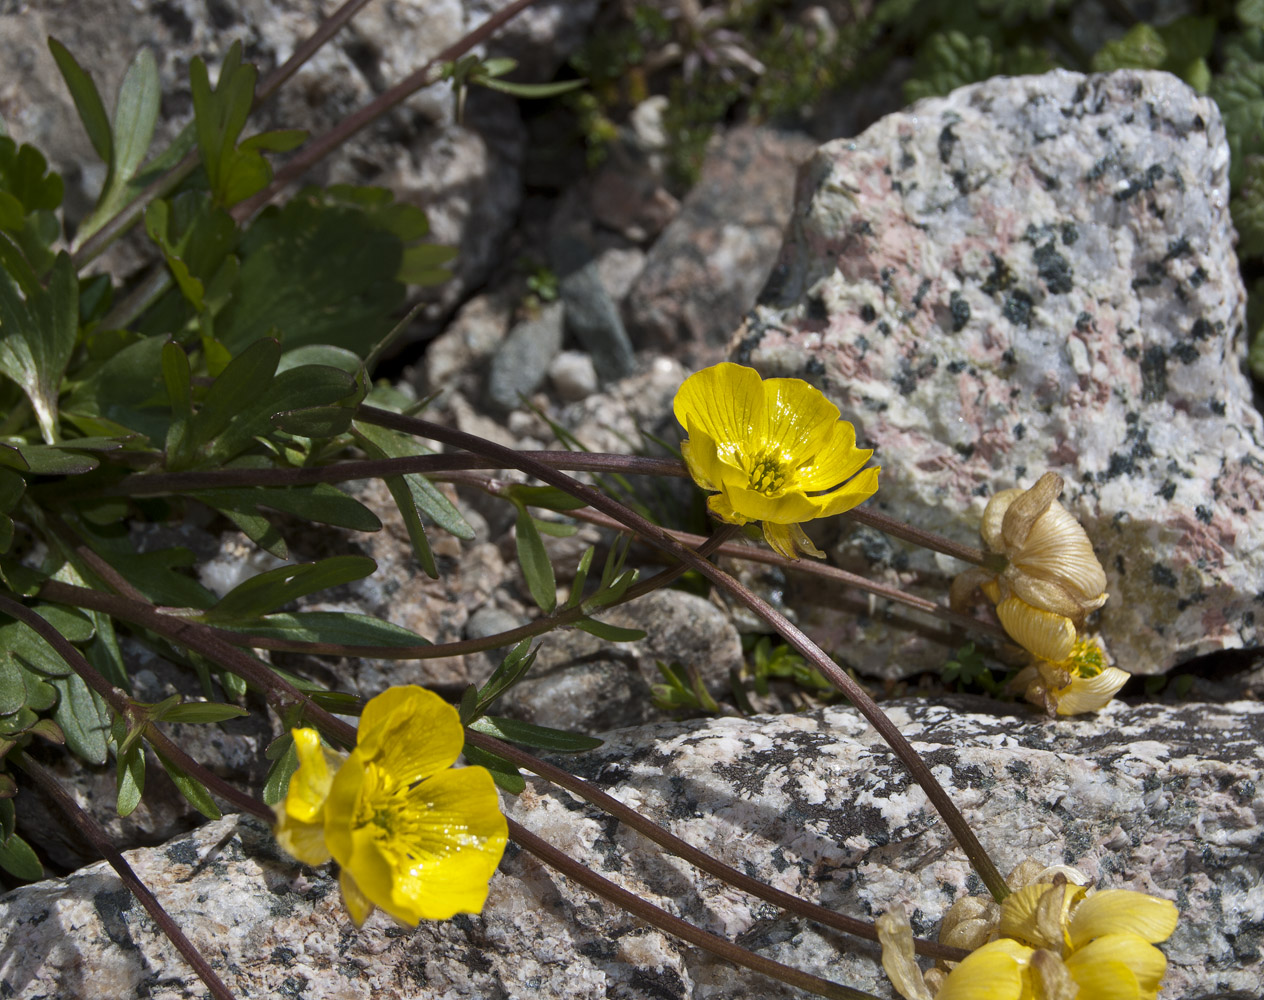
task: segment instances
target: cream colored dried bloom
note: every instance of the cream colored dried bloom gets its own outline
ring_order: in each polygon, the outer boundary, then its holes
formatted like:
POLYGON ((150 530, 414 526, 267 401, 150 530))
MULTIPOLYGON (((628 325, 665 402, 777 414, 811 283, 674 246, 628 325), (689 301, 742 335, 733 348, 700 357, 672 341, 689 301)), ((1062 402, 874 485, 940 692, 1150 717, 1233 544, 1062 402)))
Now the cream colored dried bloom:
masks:
POLYGON ((1109 703, 1130 677, 1129 673, 1107 663, 1105 651, 1098 639, 1086 639, 1075 643, 1065 660, 1056 662, 1040 659, 1020 672, 1011 683, 1013 690, 1022 692, 1028 701, 1044 709, 1048 715, 1067 716, 1097 711, 1109 703))
POLYGON ((1010 637, 1040 658, 1055 662, 1068 658, 1086 616, 1106 602, 1106 575, 1083 528, 1057 500, 1064 486, 1061 476, 1048 472, 1030 490, 1012 489, 997 493, 986 506, 980 530, 988 549, 1006 557, 1007 565, 998 574, 982 568, 971 569, 954 579, 950 596, 954 608, 965 607, 973 590, 978 586, 997 606, 997 615, 1010 637))

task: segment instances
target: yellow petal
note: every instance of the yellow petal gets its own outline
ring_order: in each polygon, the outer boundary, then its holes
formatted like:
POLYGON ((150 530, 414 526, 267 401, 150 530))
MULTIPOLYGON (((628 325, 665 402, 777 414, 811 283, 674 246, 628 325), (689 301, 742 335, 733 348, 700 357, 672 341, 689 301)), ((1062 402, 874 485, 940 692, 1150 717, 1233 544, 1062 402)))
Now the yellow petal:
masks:
POLYGON ((1166 968, 1166 958, 1160 950, 1134 934, 1109 934, 1098 938, 1073 952, 1065 961, 1080 987, 1083 1000, 1115 1000, 1120 997, 1130 1000, 1134 997, 1154 997, 1166 968), (1127 981, 1118 973, 1118 966, 1127 969, 1134 983, 1133 992, 1108 992, 1113 981, 1122 984, 1127 981))
POLYGON ((714 441, 700 430, 692 428, 687 439, 681 442, 681 453, 686 463, 690 476, 701 489, 711 491, 720 490, 719 462, 714 441))
POLYGON ((407 820, 383 849, 395 857, 396 867, 389 902, 373 900, 398 918, 414 924, 420 919, 447 919, 459 912, 480 912, 487 896, 489 880, 497 868, 507 842, 507 824, 499 806, 499 798, 489 772, 478 766, 442 772, 409 791, 407 820))
POLYGON ((1070 884, 1054 885, 1035 882, 1012 893, 1002 902, 998 933, 1036 948, 1046 948, 1061 954, 1064 946, 1064 930, 1072 903, 1084 895, 1084 888, 1070 884))
POLYGON ((354 850, 353 838, 362 815, 373 816, 375 810, 371 807, 365 808, 361 799, 372 795, 383 787, 382 770, 369 763, 358 748, 351 753, 334 778, 324 810, 324 836, 326 845, 333 859, 345 868, 354 850))
POLYGON ((1130 677, 1129 673, 1114 667, 1108 667, 1099 674, 1092 678, 1073 677, 1068 686, 1057 689, 1053 692, 1057 702, 1057 715, 1067 716, 1100 710, 1109 703, 1130 677))
POLYGON ((1136 935, 1146 942, 1155 943, 1166 940, 1175 930, 1178 920, 1178 909, 1172 901, 1144 893, 1120 889, 1095 891, 1076 907, 1070 926, 1071 947, 1079 949, 1094 939, 1111 933, 1136 935))
POLYGON ((708 509, 719 519, 728 523, 740 525, 746 524, 752 519, 747 517, 735 510, 724 492, 711 495, 707 499, 708 509))
POLYGON ((274 831, 279 846, 298 861, 314 866, 322 864, 330 860, 331 854, 326 845, 324 834, 323 817, 315 822, 305 822, 294 819, 282 810, 274 831))
POLYGON ((356 927, 361 927, 374 908, 374 904, 368 899, 360 889, 354 878, 346 869, 342 869, 339 874, 339 884, 342 901, 356 927))
POLYGON ((1033 952, 1017 942, 1002 938, 985 945, 968 955, 949 975, 936 996, 936 1000, 1024 1000, 1031 992, 1024 990, 1026 974, 1033 952))
POLYGON ((877 490, 880 467, 865 468, 838 489, 822 495, 809 498, 819 507, 815 517, 826 517, 835 516, 850 510, 865 500, 869 499, 877 490))
MULTIPOLYGON (((780 444, 784 451, 801 457, 800 461, 789 462, 792 467, 801 464, 801 460, 809 458, 829 442, 837 432, 841 422, 839 409, 826 398, 822 392, 803 380, 787 378, 775 378, 762 381, 765 403, 764 413, 765 419, 764 439, 771 444, 780 444)), ((854 447, 854 431, 849 423, 845 427, 851 431, 851 442, 854 447)), ((833 485, 841 480, 836 479, 825 486, 833 485)))
POLYGON ((761 379, 753 369, 730 363, 723 363, 700 371, 687 378, 678 391, 672 406, 677 419, 686 430, 693 426, 715 441, 722 455, 726 446, 737 441, 758 444, 749 452, 758 452, 762 447, 765 428, 765 395, 761 379))
POLYGON ((882 963, 884 970, 899 994, 906 1000, 934 1000, 916 961, 912 930, 904 907, 896 907, 880 915, 875 924, 881 946, 882 963))
POLYGON ((398 783, 407 785, 448 768, 455 762, 464 745, 464 733, 457 711, 436 694, 414 684, 389 688, 368 702, 361 716, 356 750, 367 759, 376 760, 398 783))
POLYGON ((797 560, 800 552, 818 559, 825 559, 825 554, 816 547, 799 524, 781 525, 765 520, 762 525, 764 537, 769 546, 785 558, 797 560))
POLYGON ((1070 654, 1076 639, 1076 630, 1072 621, 1068 618, 1035 608, 1019 598, 1012 597, 1004 600, 997 606, 997 615, 1006 631, 1014 640, 1038 657, 1056 662, 1064 659, 1070 654))
POLYGON ((297 821, 307 823, 315 822, 323 809, 334 775, 342 758, 323 747, 317 730, 310 728, 299 728, 291 730, 299 766, 292 774, 283 808, 284 814, 297 821))
POLYGON ((771 521, 778 524, 792 524, 813 519, 818 515, 819 506, 810 498, 801 493, 788 493, 773 498, 758 491, 738 486, 730 486, 724 490, 724 496, 736 511, 749 520, 771 521))

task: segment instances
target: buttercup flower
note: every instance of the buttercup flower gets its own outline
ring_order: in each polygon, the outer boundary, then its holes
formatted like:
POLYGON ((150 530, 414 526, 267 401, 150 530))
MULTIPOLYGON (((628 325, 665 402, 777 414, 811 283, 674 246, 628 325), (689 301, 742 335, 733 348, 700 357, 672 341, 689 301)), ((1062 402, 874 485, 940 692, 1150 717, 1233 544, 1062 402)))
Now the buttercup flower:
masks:
POLYGON ((1105 604, 1106 575, 1082 526, 1056 499, 1063 490, 1063 478, 1048 472, 1030 490, 1012 489, 999 492, 988 502, 980 530, 989 549, 1007 558, 1007 565, 999 574, 978 567, 956 577, 950 594, 953 607, 962 609, 977 586, 997 605, 997 615, 1009 635, 1036 656, 1055 663, 1068 659, 1087 614, 1105 604))
POLYGON ((1028 701, 1045 709, 1048 714, 1066 716, 1096 711, 1104 707, 1130 678, 1130 673, 1106 664, 1105 652, 1097 639, 1086 639, 1075 642, 1066 659, 1056 662, 1040 659, 1020 672, 1011 683, 1012 688, 1023 692, 1028 701))
MULTIPOLYGON (((912 935, 902 910, 885 914, 878 922, 884 965, 898 992, 908 1000, 1155 1000, 1167 960, 1154 944, 1167 939, 1176 927, 1178 913, 1172 901, 1128 890, 1105 890, 1093 892, 1067 879, 1066 869, 1044 869, 1030 884, 1020 887, 1000 905, 992 933, 1001 935, 978 946, 946 975, 932 969, 922 979, 913 960, 912 935)), ((1030 872, 1037 865, 1029 862, 1020 867, 1030 872)))
POLYGON ((681 448, 691 475, 702 489, 713 492, 707 503, 714 515, 734 525, 761 520, 765 539, 772 548, 786 558, 797 559, 799 551, 820 559, 824 557, 803 532, 800 522, 844 513, 872 495, 877 489, 879 468, 863 468, 873 451, 855 448, 855 429, 820 391, 800 379, 781 378, 762 380, 752 368, 724 362, 696 373, 684 381, 674 400, 674 413, 689 435, 681 448))
POLYGON ((393 687, 368 702, 361 717, 356 748, 348 757, 323 748, 314 729, 292 730, 300 765, 293 775, 275 827, 279 844, 298 860, 315 866, 333 858, 340 866, 340 886, 344 903, 358 927, 377 906, 413 927, 422 919, 447 919, 460 912, 480 912, 507 841, 507 826, 490 773, 482 767, 452 768, 464 744, 458 712, 433 693, 416 686, 393 687))

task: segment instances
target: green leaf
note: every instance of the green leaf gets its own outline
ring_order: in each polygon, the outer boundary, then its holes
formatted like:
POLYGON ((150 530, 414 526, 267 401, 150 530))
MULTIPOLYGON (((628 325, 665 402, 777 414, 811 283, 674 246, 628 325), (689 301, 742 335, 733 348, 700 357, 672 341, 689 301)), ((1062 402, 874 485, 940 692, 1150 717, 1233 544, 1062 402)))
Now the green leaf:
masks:
POLYGON ((287 544, 274 525, 264 516, 243 510, 219 508, 221 512, 245 534, 250 540, 279 559, 289 560, 289 552, 287 544))
POLYGON ((459 253, 458 248, 432 244, 423 244, 405 249, 396 277, 401 281, 411 285, 426 286, 440 284, 451 278, 452 272, 444 266, 457 257, 459 253))
POLYGON ((162 358, 165 342, 163 338, 151 337, 139 340, 118 350, 90 375, 72 389, 66 402, 66 408, 88 416, 105 418, 144 435, 157 447, 164 446, 170 417, 169 402, 163 380, 162 358))
POLYGON ((250 712, 236 705, 212 702, 184 702, 154 714, 155 721, 163 721, 173 723, 200 724, 217 723, 233 718, 247 717, 250 712))
POLYGON ((64 733, 67 747, 87 763, 98 765, 104 764, 108 758, 108 734, 110 730, 110 715, 108 707, 98 694, 92 691, 78 675, 72 673, 66 676, 52 678, 49 683, 57 689, 60 697, 53 717, 64 733))
POLYGON ((505 491, 506 497, 516 503, 562 512, 580 509, 588 506, 587 502, 560 489, 550 486, 531 486, 519 484, 512 484, 505 491))
POLYGON ((582 79, 536 84, 516 83, 488 77, 473 77, 470 83, 525 99, 536 99, 549 98, 573 91, 585 86, 587 81, 582 79))
MULTIPOLYGON (((448 533, 467 541, 476 537, 473 529, 452 502, 421 474, 407 474, 400 477, 408 486, 415 508, 448 533)), ((358 420, 352 427, 358 442, 372 458, 400 458, 433 454, 413 437, 358 420)))
POLYGON ((1239 235, 1238 254, 1242 258, 1264 256, 1264 155, 1248 156, 1242 166, 1243 179, 1231 202, 1232 218, 1239 235))
POLYGON ((9 653, 0 653, 0 715, 9 715, 17 711, 25 705, 27 698, 26 673, 9 653))
POLYGON ((172 340, 162 346, 162 372, 172 412, 172 420, 167 432, 166 449, 169 463, 178 467, 187 460, 186 455, 191 446, 189 431, 193 416, 191 370, 186 351, 172 340))
POLYGON ((49 47, 60 72, 67 85, 85 130, 94 149, 103 162, 109 165, 113 160, 111 127, 100 95, 90 75, 81 68, 65 46, 51 36, 48 40, 49 47))
POLYGON ((1161 35, 1154 27, 1141 21, 1121 37, 1107 42, 1093 56, 1092 67, 1095 72, 1108 72, 1124 68, 1147 69, 1159 69, 1168 58, 1168 50, 1161 35))
POLYGON ((190 495, 219 510, 256 512, 261 508, 277 510, 314 522, 365 532, 379 531, 382 526, 377 516, 360 502, 342 492, 332 485, 323 483, 314 485, 283 488, 236 488, 192 491, 190 495))
POLYGON ((62 202, 63 186, 60 176, 49 170, 44 156, 35 148, 26 144, 19 146, 7 136, 0 135, 0 229, 7 232, 36 274, 43 276, 53 264, 54 256, 50 248, 61 236, 61 224, 54 212, 62 202))
POLYGON ((222 815, 206 787, 202 782, 190 776, 162 753, 153 747, 156 757, 179 791, 202 815, 211 820, 219 819, 222 815))
POLYGON ((6 465, 39 475, 71 475, 89 472, 100 466, 98 460, 92 457, 56 446, 24 444, 16 448, 0 448, 0 465, 6 465), (20 459, 20 463, 13 458, 15 451, 20 459))
POLYGON ((462 752, 468 764, 487 768, 496 784, 510 794, 515 795, 519 794, 526 788, 526 783, 516 766, 504 758, 467 743, 462 752))
POLYGON ((288 790, 290 779, 299 766, 297 752, 291 733, 287 731, 269 746, 268 750, 273 762, 266 778, 262 796, 265 803, 270 806, 276 806, 284 799, 288 790))
POLYGON ((57 257, 46 289, 42 288, 25 265, 18 265, 17 273, 11 277, 20 252, 4 235, 0 235, 0 317, 0 371, 21 386, 31 403, 45 441, 53 444, 59 440, 58 400, 62 379, 78 336, 78 280, 70 256, 63 251, 57 257))
POLYGON ((1223 70, 1214 77, 1209 94, 1217 103, 1223 116, 1231 152, 1230 175, 1232 185, 1236 188, 1243 182, 1245 161, 1248 156, 1264 154, 1264 30, 1251 29, 1233 43, 1225 45, 1223 70))
POLYGON ((993 48, 991 40, 985 36, 970 37, 957 30, 930 35, 918 48, 913 77, 904 83, 904 97, 911 102, 928 96, 942 96, 961 86, 990 78, 1001 71, 1001 60, 993 48))
POLYGON ((211 88, 205 62, 195 57, 190 64, 190 86, 194 108, 197 143, 209 185, 218 203, 225 206, 232 205, 266 186, 271 178, 271 171, 257 150, 238 148, 237 143, 252 106, 256 74, 255 67, 241 63, 241 43, 236 41, 222 63, 216 86, 211 88))
POLYGON ((278 335, 287 348, 308 344, 331 344, 365 355, 394 324, 393 316, 405 300, 405 285, 396 277, 403 263, 404 243, 382 218, 386 210, 366 211, 364 207, 344 203, 331 192, 306 190, 281 207, 265 209, 243 236, 240 244, 241 266, 232 298, 217 321, 217 335, 235 353, 261 336, 278 335))
POLYGON ((15 877, 27 881, 39 881, 44 877, 43 868, 35 852, 26 841, 14 833, 9 839, 0 844, 0 867, 15 877))
POLYGON ((120 818, 129 815, 139 804, 143 794, 145 779, 144 743, 137 741, 118 757, 116 764, 117 798, 117 811, 120 818))
POLYGON ((586 618, 574 622, 575 627, 603 639, 616 642, 635 641, 645 638, 646 634, 644 630, 616 626, 590 618, 586 618))
POLYGON ((308 131, 301 129, 286 129, 259 133, 241 142, 239 148, 244 151, 264 151, 281 153, 290 151, 301 145, 308 138, 308 131))
POLYGON ((212 385, 192 424, 191 435, 195 447, 201 448, 226 430, 235 418, 267 392, 272 384, 281 353, 279 341, 265 338, 252 343, 233 359, 212 385))
POLYGON ((117 97, 112 131, 113 143, 109 174, 96 207, 76 232, 76 243, 80 245, 128 203, 138 191, 131 183, 149 151, 159 111, 161 94, 157 65, 149 49, 142 48, 137 52, 124 77, 117 97))
POLYGON ((15 810, 13 801, 9 795, 0 796, 0 842, 7 841, 15 833, 15 810))
POLYGON ((1211 55, 1216 35, 1216 22, 1214 18, 1186 16, 1178 19, 1158 29, 1159 34, 1168 53, 1168 58, 1162 68, 1174 71, 1211 55))
POLYGON ((480 715, 503 693, 519 681, 527 672, 534 663, 539 647, 531 648, 530 638, 521 641, 508 653, 478 693, 478 707, 473 717, 480 715))
POLYGON ((503 717, 487 716, 470 723, 471 728, 505 741, 557 752, 582 752, 595 749, 604 744, 602 740, 581 734, 571 733, 503 717))
POLYGON ((376 563, 371 558, 360 556, 338 556, 316 562, 282 567, 260 574, 240 584, 199 617, 208 624, 236 621, 240 622, 257 618, 305 595, 364 578, 376 570, 376 563))
POLYGON ((405 628, 370 616, 347 612, 299 612, 274 614, 256 619, 245 625, 225 627, 251 635, 288 641, 324 643, 353 646, 372 646, 384 648, 407 648, 432 644, 428 640, 405 628))
POLYGON ((556 582, 552 566, 533 518, 524 507, 520 506, 515 529, 518 560, 529 591, 539 607, 547 613, 551 613, 556 607, 556 582))
POLYGON ((1238 20, 1244 25, 1249 27, 1264 28, 1264 0, 1238 0, 1234 9, 1238 20))
POLYGON ((568 608, 576 606, 583 600, 583 593, 595 553, 595 548, 590 546, 582 555, 576 569, 572 582, 570 595, 563 607, 568 608))
POLYGON ((0 625, 0 650, 19 657, 23 663, 44 675, 51 677, 63 677, 72 673, 72 669, 42 637, 23 621, 7 621, 0 625))
POLYGON ((59 633, 69 642, 77 644, 87 642, 95 636, 95 629, 93 621, 79 610, 52 604, 38 604, 31 609, 56 628, 59 633))

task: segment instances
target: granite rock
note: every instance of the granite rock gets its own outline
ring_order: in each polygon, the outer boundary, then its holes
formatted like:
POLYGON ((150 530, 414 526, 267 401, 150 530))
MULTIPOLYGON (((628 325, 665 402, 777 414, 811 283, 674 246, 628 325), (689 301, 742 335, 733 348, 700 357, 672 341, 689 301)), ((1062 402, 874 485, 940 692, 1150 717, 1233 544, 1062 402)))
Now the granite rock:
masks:
POLYGON ((792 207, 795 168, 809 155, 812 145, 806 137, 753 127, 738 127, 721 137, 708 152, 699 181, 684 200, 681 210, 649 251, 646 265, 623 306, 630 336, 636 348, 651 348, 691 360, 713 358, 753 304, 774 263, 792 207))
POLYGON ((560 294, 565 310, 566 329, 590 356, 598 376, 606 383, 615 381, 631 373, 636 365, 633 350, 616 303, 607 290, 600 274, 598 264, 595 260, 563 278, 560 284, 560 294))
MULTIPOLYGON (((21 14, 4 9, 0 43, 0 64, 18 68, 0 81, 0 113, 15 139, 37 145, 66 179, 67 215, 72 221, 86 216, 104 179, 45 41, 57 36, 95 77, 108 107, 127 66, 138 49, 147 45, 157 57, 164 99, 157 141, 171 140, 192 113, 187 68, 195 55, 207 58, 214 78, 219 59, 238 38, 263 77, 287 58, 324 18, 325 6, 312 0, 222 2, 198 0, 78 0, 55 4, 18 4, 21 14)), ((423 89, 352 138, 305 179, 321 183, 381 184, 429 213, 434 241, 460 247, 453 279, 437 290, 432 319, 443 314, 488 277, 519 208, 526 135, 514 101, 482 90, 470 96, 463 125, 456 121, 456 99, 450 84, 444 81, 423 89)), ((508 5, 509 0, 403 0, 388 4, 370 4, 256 113, 248 131, 277 127, 302 128, 319 135, 508 5)), ((552 0, 534 5, 511 20, 484 50, 520 60, 515 80, 546 81, 580 42, 596 11, 596 0, 552 0)), ((112 264, 125 269, 143 262, 140 242, 113 249, 112 264)))
MULTIPOLYGON (((1198 654, 1259 644, 1259 602, 1264 591, 1264 460, 1260 417, 1243 371, 1243 298, 1228 207, 1228 151, 1217 106, 1168 74, 1135 71, 1087 77, 1061 71, 1037 77, 991 80, 885 118, 856 139, 827 144, 804 169, 790 238, 750 323, 735 340, 734 357, 772 375, 807 377, 837 402, 884 468, 877 506, 928 528, 977 544, 977 525, 989 495, 1054 470, 1067 480, 1062 502, 1082 521, 1108 573, 1110 599, 1100 615, 1100 629, 1122 668, 1152 674, 1198 654)), ((919 669, 944 654, 892 655, 898 636, 835 621, 832 639, 855 647, 863 670, 919 669)), ((900 552, 903 567, 887 562, 888 578, 942 596, 953 565, 925 554, 900 552)))
MULTIPOLYGON (((1003 871, 1027 857, 1077 866, 1100 885, 1152 892, 1177 901, 1183 920, 1163 948, 1170 962, 1159 1000, 1192 1000, 1239 990, 1251 997, 1264 974, 1260 844, 1264 805, 1259 703, 1111 706, 1096 717, 1054 723, 1030 714, 1006 715, 984 702, 957 699, 949 704, 890 703, 891 717, 932 766, 1003 871)), ((427 1000, 455 996, 627 997, 749 1000, 803 995, 687 948, 589 895, 514 847, 509 848, 482 914, 403 930, 378 913, 357 932, 342 911, 331 867, 307 868, 283 856, 261 823, 232 815, 160 847, 130 851, 129 861, 237 995, 427 1000)), ((915 930, 929 934, 954 898, 981 888, 921 792, 853 709, 835 708, 791 716, 712 720, 634 729, 611 735, 601 750, 562 762, 692 843, 772 884, 851 915, 870 918, 897 900, 909 909, 915 930)), ((7 936, 0 963, 4 994, 22 1000, 144 995, 159 1000, 199 997, 205 992, 109 869, 98 863, 62 879, 29 885, 0 896, 0 919, 7 936)), ((572 798, 533 781, 506 809, 524 826, 643 898, 770 957, 882 996, 890 996, 872 948, 791 917, 659 853, 650 843, 572 798)))
POLYGON ((492 358, 487 380, 486 403, 500 411, 509 411, 521 406, 521 396, 528 396, 544 382, 549 366, 562 347, 565 311, 561 303, 550 303, 542 308, 538 315, 524 320, 513 327, 492 358))

